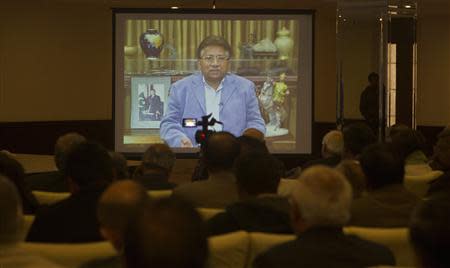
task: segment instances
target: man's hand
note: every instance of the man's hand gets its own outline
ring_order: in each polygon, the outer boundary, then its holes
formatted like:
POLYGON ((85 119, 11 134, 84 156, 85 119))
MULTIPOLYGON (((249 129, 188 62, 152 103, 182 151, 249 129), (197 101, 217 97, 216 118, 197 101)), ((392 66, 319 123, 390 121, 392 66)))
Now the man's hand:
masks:
POLYGON ((181 138, 181 142, 180 140, 181 146, 182 148, 186 148, 193 147, 193 145, 190 139, 186 137, 181 138))

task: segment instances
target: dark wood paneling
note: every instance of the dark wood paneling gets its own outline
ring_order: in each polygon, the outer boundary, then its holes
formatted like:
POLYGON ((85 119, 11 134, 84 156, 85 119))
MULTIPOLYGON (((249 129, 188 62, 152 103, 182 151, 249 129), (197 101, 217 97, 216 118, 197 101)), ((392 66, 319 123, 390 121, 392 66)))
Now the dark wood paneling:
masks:
POLYGON ((15 153, 48 154, 53 154, 54 144, 57 138, 62 135, 69 132, 77 132, 91 140, 97 141, 109 149, 113 149, 114 139, 113 123, 112 120, 81 120, 77 121, 58 121, 36 122, 6 122, 0 123, 0 149, 8 150, 15 153))

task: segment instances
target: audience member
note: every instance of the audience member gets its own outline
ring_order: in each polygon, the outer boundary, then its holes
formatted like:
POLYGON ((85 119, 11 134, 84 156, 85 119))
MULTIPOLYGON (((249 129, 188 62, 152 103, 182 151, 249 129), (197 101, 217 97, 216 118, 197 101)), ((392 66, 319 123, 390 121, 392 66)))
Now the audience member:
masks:
POLYGON ((183 198, 193 203, 197 207, 223 208, 232 203, 236 202, 238 199, 237 187, 235 181, 235 176, 233 172, 233 166, 235 158, 239 155, 239 144, 236 138, 231 134, 227 132, 214 132, 209 137, 205 144, 202 157, 209 174, 208 180, 197 181, 179 186, 174 189, 173 195, 179 197, 183 198))
POLYGON ((328 167, 318 165, 305 170, 301 175, 293 192, 291 200, 291 220, 295 231, 298 236, 297 239, 274 247, 256 258, 254 262, 254 267, 327 267, 339 268, 366 267, 378 265, 394 265, 395 261, 392 253, 386 247, 353 236, 344 234, 342 228, 350 217, 350 207, 352 199, 351 187, 342 174, 328 167))
POLYGON ((0 194, 1 198, 0 207, 0 267, 9 268, 39 268, 43 267, 54 268, 61 267, 40 257, 33 255, 17 246, 23 241, 24 236, 22 206, 20 198, 15 186, 14 186, 10 180, 0 175, 0 194))
POLYGON ((415 210, 412 216, 409 229, 411 241, 417 257, 418 263, 418 267, 429 268, 439 268, 450 267, 450 256, 447 249, 450 249, 450 195, 439 193, 421 202, 415 210))
POLYGON ((323 137, 322 142, 321 154, 322 158, 317 159, 309 161, 302 166, 302 170, 314 165, 318 165, 319 164, 334 167, 341 161, 341 157, 343 153, 344 146, 344 142, 342 132, 337 130, 330 131, 323 137))
POLYGON ((108 151, 110 157, 111 157, 113 168, 113 176, 115 180, 131 179, 130 178, 128 168, 127 161, 123 154, 122 154, 118 152, 108 151))
MULTIPOLYGON (((110 185, 100 197, 97 208, 97 215, 100 227, 100 231, 103 237, 111 243, 119 254, 123 253, 125 239, 124 235, 129 225, 143 209, 148 208, 147 204, 151 201, 144 187, 138 183, 132 180, 121 180, 110 185)), ((120 256, 114 256, 108 258, 90 261, 80 268, 117 268, 121 267, 121 263, 120 256)))
POLYGON ((392 136, 394 136, 398 133, 402 131, 409 130, 410 128, 406 125, 401 123, 397 123, 387 128, 386 138, 386 142, 391 142, 392 140, 392 136))
POLYGON ((359 162, 352 160, 344 160, 336 166, 336 169, 344 175, 352 187, 353 198, 355 199, 359 198, 365 194, 366 190, 366 178, 364 173, 359 162))
POLYGON ((38 207, 38 203, 36 199, 29 189, 26 185, 24 179, 25 175, 24 170, 22 166, 18 161, 11 157, 6 153, 0 152, 0 173, 9 179, 15 186, 20 196, 21 200, 23 212, 26 214, 34 214, 38 207))
POLYGON ((208 230, 209 235, 216 235, 240 230, 266 232, 281 233, 292 233, 289 217, 289 204, 287 199, 276 195, 280 177, 275 159, 267 153, 260 153, 250 153, 242 155, 236 160, 235 169, 240 201, 226 207, 225 212, 217 214, 207 222, 208 230))
POLYGON ((434 148, 434 154, 430 166, 435 170, 440 170, 444 173, 442 175, 430 183, 430 187, 428 191, 427 196, 437 192, 443 191, 450 192, 450 134, 446 135, 444 130, 440 135, 438 140, 434 148))
POLYGON ((101 145, 90 142, 84 142, 73 148, 68 155, 65 163, 64 174, 67 180, 71 194, 68 198, 44 208, 38 211, 35 218, 28 235, 27 240, 37 242, 61 242, 61 243, 98 241, 102 239, 100 235, 96 215, 96 210, 97 202, 101 194, 113 177, 112 161, 106 150, 101 145))
POLYGON ((73 147, 81 143, 87 141, 85 137, 77 133, 72 132, 61 136, 56 140, 54 151, 54 160, 57 170, 57 171, 46 172, 29 175, 25 178, 28 187, 32 190, 46 191, 53 192, 69 192, 67 181, 64 176, 63 171, 64 173, 65 162, 68 154, 73 147))
POLYGON ((365 148, 360 158, 360 163, 365 175, 367 179, 367 186, 368 194, 358 199, 354 200, 352 207, 352 216, 350 221, 350 225, 370 227, 403 227, 408 226, 410 216, 412 211, 419 200, 417 196, 406 190, 403 185, 404 169, 403 161, 394 154, 387 144, 374 144, 365 148))
POLYGON ((361 123, 354 123, 347 126, 344 126, 343 131, 344 146, 343 159, 358 159, 363 149, 369 145, 376 142, 376 137, 371 128, 367 124, 361 123))
POLYGON ((188 203, 172 197, 163 199, 157 200, 146 210, 142 210, 135 222, 130 225, 125 237, 124 258, 124 263, 127 268, 159 267, 169 267, 200 268, 205 267, 208 255, 208 243, 204 223, 198 212, 188 203))
POLYGON ((150 145, 143 155, 141 165, 137 167, 133 175, 133 179, 139 182, 148 190, 158 190, 171 189, 175 187, 175 184, 169 182, 170 175, 174 166, 176 158, 174 153, 167 144, 156 144, 150 145))
POLYGON ((405 165, 405 175, 413 176, 424 175, 431 172, 432 170, 428 163, 428 159, 424 152, 426 151, 425 146, 426 142, 424 137, 419 131, 407 128, 408 129, 397 130, 391 137, 391 146, 393 147, 393 151, 404 161, 405 165))

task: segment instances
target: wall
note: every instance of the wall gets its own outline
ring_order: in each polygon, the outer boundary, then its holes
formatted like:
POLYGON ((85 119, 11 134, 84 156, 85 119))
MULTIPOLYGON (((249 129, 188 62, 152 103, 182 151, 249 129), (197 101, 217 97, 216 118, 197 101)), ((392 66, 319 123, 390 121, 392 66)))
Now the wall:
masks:
MULTIPOLYGON (((2 3, 0 10, 0 65, 1 69, 0 84, 0 122, 49 121, 72 120, 103 120, 112 118, 112 12, 110 8, 114 5, 109 1, 36 0, 32 1, 19 0, 2 3)), ((334 93, 330 96, 329 91, 334 89, 335 81, 335 68, 334 7, 318 7, 313 4, 299 5, 296 0, 278 2, 280 8, 317 8, 316 19, 316 60, 315 64, 316 82, 316 100, 315 107, 316 121, 334 121, 334 111, 334 93)), ((227 1, 217 8, 247 8, 239 1, 227 1)), ((252 1, 250 8, 273 8, 273 1, 259 1, 258 6, 252 1)), ((147 1, 121 1, 126 5, 143 7, 150 7, 147 1)), ((169 7, 171 2, 161 1, 151 1, 155 7, 169 7)), ((200 7, 200 2, 205 6, 206 1, 192 1, 189 6, 200 7)), ((119 1, 112 1, 116 7, 119 1)))
POLYGON ((450 125, 450 2, 437 3, 428 6, 425 0, 419 14, 418 33, 418 91, 417 122, 419 125, 432 126, 441 126, 450 125))

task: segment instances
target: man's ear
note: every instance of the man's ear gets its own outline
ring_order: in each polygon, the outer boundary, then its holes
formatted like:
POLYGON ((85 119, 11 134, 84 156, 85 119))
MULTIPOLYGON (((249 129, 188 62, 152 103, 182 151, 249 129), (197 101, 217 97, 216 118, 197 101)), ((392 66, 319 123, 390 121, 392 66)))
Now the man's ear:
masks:
POLYGON ((67 178, 66 176, 67 184, 68 182, 69 192, 73 194, 78 192, 80 189, 77 183, 74 181, 72 177, 68 176, 67 178))

